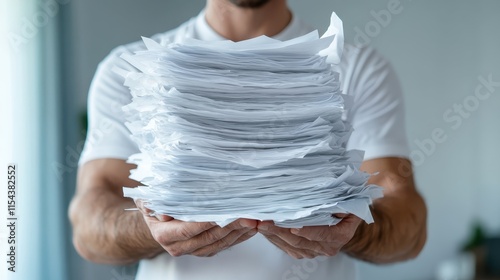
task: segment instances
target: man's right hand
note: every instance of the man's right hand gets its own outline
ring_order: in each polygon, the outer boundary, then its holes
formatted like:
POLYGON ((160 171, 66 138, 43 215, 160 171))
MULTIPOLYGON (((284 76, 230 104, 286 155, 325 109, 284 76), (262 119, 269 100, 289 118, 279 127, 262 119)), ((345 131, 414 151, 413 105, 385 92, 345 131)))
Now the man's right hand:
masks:
POLYGON ((134 187, 141 184, 129 178, 130 170, 137 167, 118 159, 97 159, 85 163, 79 168, 77 191, 73 199, 68 213, 73 226, 73 241, 79 254, 86 259, 95 262, 113 264, 129 264, 145 258, 152 258, 166 251, 173 256, 187 255, 204 256, 212 256, 225 249, 248 239, 257 232, 257 222, 253 220, 240 219, 222 228, 211 223, 203 223, 183 222, 163 215, 155 217, 149 215, 150 211, 141 204, 137 205, 142 211, 123 211, 136 205, 133 200, 123 196, 122 186, 134 187))
POLYGON ((257 221, 246 219, 239 219, 222 228, 213 223, 207 222, 185 222, 177 220, 165 215, 161 215, 151 216, 151 210, 145 207, 143 201, 137 200, 136 204, 142 213, 145 221, 148 226, 155 241, 159 243, 169 254, 173 256, 192 255, 202 257, 210 257, 230 247, 249 239, 257 233, 257 221))

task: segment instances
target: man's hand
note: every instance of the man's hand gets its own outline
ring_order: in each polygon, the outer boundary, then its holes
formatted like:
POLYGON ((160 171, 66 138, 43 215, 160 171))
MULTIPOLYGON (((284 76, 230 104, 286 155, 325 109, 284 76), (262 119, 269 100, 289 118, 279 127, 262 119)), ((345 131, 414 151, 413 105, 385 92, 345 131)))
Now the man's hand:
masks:
POLYGON ((205 222, 185 222, 177 220, 165 215, 150 216, 151 210, 145 207, 139 199, 136 204, 143 214, 145 222, 149 228, 154 239, 157 242, 172 256, 191 255, 202 257, 210 257, 230 247, 240 243, 254 236, 257 232, 257 222, 253 220, 243 219, 239 219, 223 228, 213 223, 205 222))
POLYGON ((311 258, 321 255, 334 255, 340 251, 358 259, 378 264, 391 263, 415 258, 420 252, 425 244, 427 231, 426 224, 427 211, 425 203, 416 189, 413 179, 413 171, 409 160, 401 158, 378 158, 362 162, 361 170, 373 174, 367 183, 381 186, 384 190, 384 197, 374 201, 371 210, 375 222, 371 224, 362 223, 360 219, 352 215, 346 216, 337 226, 327 227, 306 227, 297 231, 276 227, 270 222, 261 223, 258 227, 259 231, 269 240, 290 255, 296 258, 311 258))
POLYGON ((319 256, 335 256, 342 248, 346 244, 352 239, 358 227, 362 220, 354 215, 339 214, 335 216, 343 220, 334 226, 320 226, 304 227, 300 229, 292 229, 277 227, 271 222, 261 222, 258 227, 259 232, 265 236, 269 241, 281 249, 289 255, 297 259, 308 258, 313 258, 319 256))

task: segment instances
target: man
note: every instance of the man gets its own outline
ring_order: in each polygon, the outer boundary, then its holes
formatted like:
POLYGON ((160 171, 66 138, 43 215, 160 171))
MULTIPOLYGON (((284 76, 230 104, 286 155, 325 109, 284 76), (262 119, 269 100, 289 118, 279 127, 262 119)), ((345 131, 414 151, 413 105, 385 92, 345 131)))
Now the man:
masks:
MULTIPOLYGON (((141 211, 123 211, 136 206, 132 200, 123 197, 122 186, 134 187, 140 184, 128 178, 129 171, 135 167, 125 162, 128 156, 138 151, 136 146, 130 139, 120 107, 130 102, 129 90, 123 84, 123 78, 113 72, 114 66, 134 70, 119 58, 120 54, 145 49, 140 41, 116 49, 100 64, 90 90, 89 101, 89 134, 80 162, 77 191, 68 212, 74 228, 74 246, 85 259, 101 263, 123 264, 141 261, 137 279, 274 279, 333 279, 348 280, 357 278, 353 258, 375 263, 388 263, 415 258, 424 246, 426 238, 426 206, 414 185, 405 134, 403 104, 400 86, 389 64, 371 49, 347 47, 339 68, 344 93, 354 97, 354 107, 345 115, 355 128, 348 145, 350 149, 361 149, 367 152, 361 169, 374 174, 369 182, 383 187, 385 196, 375 202, 371 210, 376 223, 367 225, 354 215, 345 215, 337 226, 322 226, 291 229, 277 228, 273 223, 241 219, 223 228, 210 223, 191 223, 175 220, 167 216, 151 217, 141 202, 136 203, 141 211)), ((293 16, 287 6, 286 0, 207 0, 206 9, 197 17, 187 22, 175 30, 152 37, 160 43, 179 42, 188 37, 209 41, 227 39, 238 41, 264 35, 285 41, 307 33, 313 30, 293 16)))

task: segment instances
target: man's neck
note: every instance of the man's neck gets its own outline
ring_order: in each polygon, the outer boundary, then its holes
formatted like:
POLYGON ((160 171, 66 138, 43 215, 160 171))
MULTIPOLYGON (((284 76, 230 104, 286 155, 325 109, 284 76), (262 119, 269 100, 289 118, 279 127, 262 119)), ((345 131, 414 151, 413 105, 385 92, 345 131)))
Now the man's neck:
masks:
POLYGON ((290 23, 292 15, 287 6, 286 0, 271 0, 265 5, 259 8, 241 8, 236 6, 225 0, 208 0, 207 3, 205 16, 208 24, 219 34, 225 38, 234 41, 240 41, 256 37, 261 35, 265 35, 270 37, 278 34, 290 23))

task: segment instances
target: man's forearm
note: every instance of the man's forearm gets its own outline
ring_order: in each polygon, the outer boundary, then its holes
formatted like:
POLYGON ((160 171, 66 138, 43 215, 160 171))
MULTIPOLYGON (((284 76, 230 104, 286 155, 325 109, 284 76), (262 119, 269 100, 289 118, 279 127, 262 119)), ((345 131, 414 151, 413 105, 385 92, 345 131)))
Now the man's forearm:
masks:
POLYGON ((135 204, 131 201, 123 198, 114 193, 104 190, 101 192, 96 192, 83 194, 79 194, 72 202, 70 213, 70 217, 73 224, 74 234, 74 243, 79 253, 87 259, 92 261, 101 263, 120 264, 132 263, 141 259, 153 257, 163 251, 162 247, 154 240, 140 212, 138 211, 125 211, 126 208, 134 208, 135 204), (88 207, 89 205, 95 205, 95 207, 88 207))
POLYGON ((374 217, 375 223, 371 224, 362 223, 359 227, 354 237, 343 249, 347 254, 359 259, 378 264, 395 262, 415 258, 421 250, 425 243, 426 239, 426 207, 420 195, 416 191, 403 197, 399 196, 395 197, 389 194, 375 202, 372 209, 372 213, 374 217))

